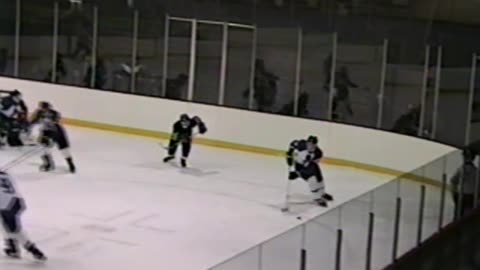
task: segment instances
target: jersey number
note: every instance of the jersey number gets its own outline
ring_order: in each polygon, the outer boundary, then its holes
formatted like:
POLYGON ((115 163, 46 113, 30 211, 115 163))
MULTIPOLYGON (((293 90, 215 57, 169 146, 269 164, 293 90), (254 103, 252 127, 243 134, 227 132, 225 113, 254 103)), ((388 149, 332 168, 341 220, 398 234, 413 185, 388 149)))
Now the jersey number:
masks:
POLYGON ((0 188, 2 191, 2 192, 10 194, 15 193, 15 190, 9 179, 5 177, 0 177, 0 188))

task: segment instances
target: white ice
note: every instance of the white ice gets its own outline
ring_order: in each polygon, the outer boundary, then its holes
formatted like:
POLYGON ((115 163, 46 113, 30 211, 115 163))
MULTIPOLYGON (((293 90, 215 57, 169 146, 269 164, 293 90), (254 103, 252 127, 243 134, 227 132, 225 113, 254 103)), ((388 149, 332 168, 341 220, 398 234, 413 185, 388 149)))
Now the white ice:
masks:
MULTIPOLYGON (((165 152, 153 139, 80 128, 68 127, 73 155, 78 167, 78 173, 74 175, 67 173, 65 163, 59 152, 55 152, 57 172, 47 173, 39 172, 40 158, 35 156, 10 170, 26 200, 28 208, 23 217, 24 228, 30 236, 47 255, 50 259, 40 268, 52 270, 158 269, 181 270, 205 270, 251 247, 292 228, 308 219, 328 210, 308 203, 292 204, 291 213, 284 214, 279 210, 283 203, 287 171, 285 161, 281 158, 194 145, 188 169, 182 169, 175 165, 162 163, 165 152)), ((349 168, 330 166, 323 164, 323 168, 328 192, 334 195, 336 200, 329 209, 383 184, 391 177, 349 168)), ((340 223, 356 223, 360 221, 336 219, 335 210, 329 212, 320 222, 331 222, 329 230, 321 232, 321 226, 309 225, 307 244, 324 248, 329 261, 335 245, 324 244, 334 239, 336 226, 340 223), (314 237, 317 232, 323 239, 314 237)), ((0 257, 0 269, 5 270, 39 267, 25 253, 23 260, 13 260, 0 257)), ((279 250, 276 241, 286 241, 290 249, 299 239, 288 239, 288 234, 263 246, 264 255, 278 256, 289 250, 279 250)), ((293 199, 299 201, 310 200, 306 183, 299 181, 293 185, 293 199)), ((0 152, 0 163, 4 164, 28 150, 5 149, 0 152)), ((277 265, 282 260, 270 261, 264 259, 264 269, 290 269, 277 265)), ((254 269, 257 260, 242 263, 238 269, 254 269)), ((313 264, 324 255, 308 260, 313 264)), ((225 264, 222 269, 234 269, 232 265, 225 264)), ((362 227, 360 239, 366 237, 362 227)), ((359 253, 346 249, 347 254, 359 253)), ((343 210, 357 212, 355 208, 343 210)), ((324 269, 334 269, 327 265, 324 269)))

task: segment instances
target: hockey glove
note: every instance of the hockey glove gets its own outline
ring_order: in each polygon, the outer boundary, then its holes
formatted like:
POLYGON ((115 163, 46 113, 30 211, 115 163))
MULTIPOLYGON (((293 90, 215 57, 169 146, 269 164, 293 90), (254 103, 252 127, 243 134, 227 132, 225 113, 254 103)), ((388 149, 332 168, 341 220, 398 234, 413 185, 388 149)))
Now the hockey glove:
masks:
POLYGON ((199 126, 199 133, 201 134, 205 134, 207 131, 207 129, 204 123, 202 122, 200 122, 198 128, 199 126))
POLYGON ((298 174, 295 172, 289 172, 289 178, 288 176, 289 180, 294 180, 298 178, 298 174))

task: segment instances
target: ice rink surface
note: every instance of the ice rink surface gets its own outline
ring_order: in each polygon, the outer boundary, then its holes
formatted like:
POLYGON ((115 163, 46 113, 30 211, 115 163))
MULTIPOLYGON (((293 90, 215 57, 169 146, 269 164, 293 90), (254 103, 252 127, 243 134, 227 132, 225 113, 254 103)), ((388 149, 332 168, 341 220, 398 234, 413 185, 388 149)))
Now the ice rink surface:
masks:
MULTIPOLYGON (((279 210, 283 202, 287 172, 285 161, 281 158, 194 145, 189 162, 190 168, 182 169, 174 162, 168 165, 162 162, 165 153, 156 140, 140 137, 73 127, 67 127, 72 145, 72 151, 79 172, 74 175, 67 173, 66 164, 58 151, 54 151, 57 168, 55 172, 47 173, 39 172, 40 158, 35 156, 10 170, 26 200, 28 209, 23 215, 24 227, 29 235, 50 258, 45 264, 34 263, 26 253, 23 260, 12 260, 0 256, 0 269, 98 270, 113 269, 117 270, 148 269, 191 270, 205 270, 230 257, 301 223, 296 217, 301 215, 305 220, 328 210, 311 204, 298 204, 291 206, 294 213, 284 214, 279 210)), ((333 207, 386 182, 391 177, 373 174, 350 168, 330 166, 322 165, 328 192, 335 196, 333 207)), ((306 183, 298 181, 292 186, 295 199, 306 200, 310 198, 306 183)), ((5 149, 0 152, 0 163, 4 164, 28 150, 5 149)))

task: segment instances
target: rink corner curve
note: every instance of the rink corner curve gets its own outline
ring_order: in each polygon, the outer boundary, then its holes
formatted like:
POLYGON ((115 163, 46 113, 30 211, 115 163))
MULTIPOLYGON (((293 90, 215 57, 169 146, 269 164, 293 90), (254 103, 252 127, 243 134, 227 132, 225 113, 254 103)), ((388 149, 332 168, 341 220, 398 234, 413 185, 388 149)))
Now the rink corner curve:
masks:
MULTIPOLYGON (((347 167, 384 175, 392 176, 392 178, 400 177, 432 186, 441 187, 441 183, 436 180, 421 176, 392 169, 364 163, 353 161, 326 157, 322 162, 334 166, 347 167)), ((67 125, 86 128, 94 129, 111 132, 138 136, 166 140, 170 138, 170 133, 136 128, 89 121, 68 118, 64 118, 63 123, 67 125)), ((227 149, 265 155, 282 157, 285 153, 285 150, 281 150, 248 145, 241 144, 219 140, 200 138, 196 138, 194 142, 202 145, 227 149)))

